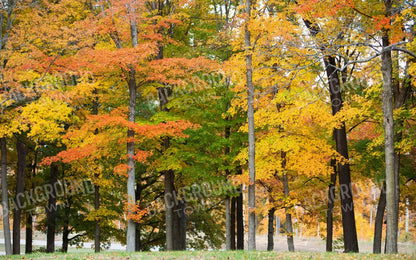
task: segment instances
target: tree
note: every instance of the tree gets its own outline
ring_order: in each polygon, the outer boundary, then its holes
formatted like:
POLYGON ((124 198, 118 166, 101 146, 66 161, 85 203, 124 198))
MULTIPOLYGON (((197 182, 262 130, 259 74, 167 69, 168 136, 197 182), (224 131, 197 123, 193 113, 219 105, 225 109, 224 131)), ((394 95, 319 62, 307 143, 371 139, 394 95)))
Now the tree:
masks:
POLYGON ((248 250, 256 250, 256 216, 254 211, 255 209, 255 179, 256 181, 255 172, 255 138, 254 115, 254 110, 253 106, 254 98, 254 86, 252 80, 252 59, 251 48, 253 48, 251 41, 251 37, 250 32, 248 28, 250 20, 251 12, 251 0, 246 0, 245 3, 246 14, 247 16, 244 27, 244 39, 246 51, 246 56, 245 54, 247 70, 246 73, 247 97, 247 102, 248 134, 249 150, 248 154, 249 166, 249 186, 248 190, 249 212, 249 217, 248 224, 249 228, 248 235, 248 250))

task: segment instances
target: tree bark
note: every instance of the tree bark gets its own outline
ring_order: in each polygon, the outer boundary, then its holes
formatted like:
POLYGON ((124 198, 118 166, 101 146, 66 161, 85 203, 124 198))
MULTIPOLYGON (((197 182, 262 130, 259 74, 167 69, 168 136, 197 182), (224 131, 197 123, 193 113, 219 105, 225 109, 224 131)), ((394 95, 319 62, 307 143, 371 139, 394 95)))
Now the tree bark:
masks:
MULTIPOLYGON (((355 220, 354 208, 351 184, 350 167, 348 162, 349 158, 348 153, 348 147, 345 126, 343 121, 341 127, 334 129, 334 136, 336 144, 336 149, 339 154, 345 158, 346 163, 338 163, 339 182, 340 186, 342 221, 344 237, 344 248, 345 252, 359 252, 355 220)), ((343 103, 341 92, 341 87, 338 70, 336 64, 335 56, 324 56, 323 60, 329 84, 330 97, 333 116, 341 110, 343 103)), ((313 24, 307 20, 303 20, 306 26, 313 37, 316 38, 317 34, 322 30, 318 26, 313 24)), ((318 46, 324 55, 325 55, 325 46, 318 46)))
POLYGON ((232 197, 231 202, 231 210, 230 208, 231 214, 230 218, 231 220, 231 224, 230 228, 231 234, 230 232, 231 244, 231 250, 235 250, 236 248, 236 210, 236 198, 234 197, 232 197))
POLYGON ((226 250, 231 250, 231 209, 230 205, 231 201, 230 196, 227 196, 225 200, 226 216, 226 224, 225 222, 226 228, 226 250))
POLYGON ((0 140, 1 144, 1 176, 2 196, 3 226, 5 245, 5 251, 6 255, 12 255, 11 238, 10 231, 9 212, 8 195, 7 172, 7 145, 6 138, 2 137, 0 140))
MULTIPOLYGON (((382 97, 383 105, 383 117, 385 152, 385 156, 386 192, 387 225, 386 238, 386 253, 397 253, 397 242, 398 220, 395 213, 396 207, 396 200, 398 196, 396 188, 395 171, 395 161, 394 138, 393 100, 392 61, 391 50, 384 49, 390 45, 388 33, 388 29, 384 29, 382 39, 383 48, 381 56, 381 62, 382 60, 381 68, 383 79, 383 93, 382 97)), ((386 0, 385 2, 386 16, 389 17, 391 13, 392 1, 386 0)))
POLYGON ((33 239, 33 216, 31 212, 29 211, 27 212, 26 213, 26 241, 25 250, 25 254, 29 254, 32 253, 33 249, 32 245, 33 239))
POLYGON ((373 253, 381 253, 382 237, 382 233, 383 221, 386 204, 386 184, 384 181, 382 187, 380 191, 380 195, 376 214, 374 231, 373 248, 373 253))
POLYGON ((248 151, 249 184, 248 191, 248 206, 249 210, 248 225, 248 250, 256 250, 256 226, 255 203, 255 137, 254 114, 253 101, 254 103, 254 87, 252 79, 252 68, 251 39, 250 32, 248 28, 248 24, 250 20, 252 0, 245 0, 245 4, 246 12, 247 16, 245 26, 245 47, 247 52, 245 56, 246 62, 246 73, 247 95, 247 100, 248 108, 247 112, 248 122, 248 140, 249 144, 248 151))
MULTIPOLYGON (((289 212, 289 207, 285 205, 286 223, 285 222, 286 226, 287 239, 288 249, 290 252, 294 252, 294 247, 293 232, 291 215, 289 212)), ((284 172, 283 177, 284 194, 286 198, 289 196, 289 190, 287 174, 285 173, 284 172)))
MULTIPOLYGON (((134 131, 130 129, 127 132, 127 137, 129 140, 127 143, 127 164, 128 168, 127 173, 128 174, 127 187, 128 204, 132 206, 136 204, 135 191, 135 163, 133 158, 134 156, 134 141, 131 140, 134 138, 134 131)), ((136 111, 137 88, 135 70, 133 67, 130 67, 128 79, 129 95, 129 110, 128 121, 134 123, 135 123, 136 111)), ((132 219, 127 219, 127 241, 126 250, 129 252, 135 252, 136 224, 132 219)), ((130 29, 132 40, 132 45, 133 47, 137 46, 138 42, 137 26, 136 21, 130 21, 130 29)), ((130 214, 134 214, 131 211, 130 214)))
POLYGON ((168 170, 164 172, 164 194, 165 198, 166 230, 166 248, 169 252, 170 251, 174 249, 173 244, 174 235, 173 232, 173 210, 175 203, 173 196, 174 187, 173 186, 173 180, 174 176, 173 171, 169 170, 168 170))
POLYGON ((272 207, 268 212, 268 239, 267 250, 269 251, 273 251, 274 247, 274 219, 275 207, 272 207))
MULTIPOLYGON (((236 214, 237 234, 237 250, 243 250, 244 248, 244 237, 243 208, 243 196, 242 192, 241 192, 237 198, 236 205, 236 214)), ((241 184, 240 187, 240 191, 242 191, 242 186, 241 184)))
MULTIPOLYGON (((99 179, 99 175, 98 173, 94 173, 94 210, 97 211, 100 209, 100 186, 98 185, 99 179)), ((100 219, 96 219, 95 221, 94 238, 94 245, 95 251, 96 253, 100 252, 100 244, 101 246, 100 239, 101 232, 100 223, 100 219)), ((93 106, 92 115, 98 115, 98 104, 97 91, 98 90, 94 89, 93 93, 95 96, 93 102, 93 106)), ((94 134, 97 135, 98 133, 98 129, 95 129, 94 134)))
MULTIPOLYGON (((56 218, 56 191, 53 187, 47 196, 49 197, 48 204, 46 209, 47 219, 47 247, 46 251, 49 253, 53 253, 55 250, 55 240, 56 218)), ((51 166, 50 171, 50 180, 49 184, 50 184, 52 188, 57 181, 58 177, 58 167, 54 162, 51 166)))
POLYGON ((20 231, 22 210, 25 206, 25 202, 23 201, 24 183, 24 178, 26 170, 26 157, 27 153, 26 148, 23 142, 18 138, 16 145, 18 156, 17 169, 16 184, 16 188, 15 205, 13 221, 13 254, 20 254, 20 231))
MULTIPOLYGON (((347 139, 346 134, 345 125, 342 121, 341 127, 334 129, 335 140, 336 144, 336 151, 348 162, 342 163, 338 163, 339 182, 340 188, 341 206, 344 241, 344 248, 345 252, 359 252, 355 219, 353 197, 351 184, 350 169, 348 161, 349 160, 347 139)), ((340 111, 343 103, 341 93, 341 87, 338 74, 336 67, 336 62, 334 56, 328 56, 324 60, 327 75, 329 82, 330 96, 333 116, 340 111)))
POLYGON ((70 210, 71 204, 71 197, 68 197, 65 206, 63 220, 63 226, 62 245, 62 252, 67 253, 68 249, 69 239, 69 232, 70 234, 69 227, 70 210))
POLYGON ((334 173, 331 174, 331 178, 329 187, 328 188, 328 198, 327 219, 327 227, 326 246, 326 251, 328 252, 332 252, 333 234, 333 214, 335 195, 335 189, 337 177, 337 173, 336 160, 332 158, 331 162, 332 168, 333 166, 334 173))

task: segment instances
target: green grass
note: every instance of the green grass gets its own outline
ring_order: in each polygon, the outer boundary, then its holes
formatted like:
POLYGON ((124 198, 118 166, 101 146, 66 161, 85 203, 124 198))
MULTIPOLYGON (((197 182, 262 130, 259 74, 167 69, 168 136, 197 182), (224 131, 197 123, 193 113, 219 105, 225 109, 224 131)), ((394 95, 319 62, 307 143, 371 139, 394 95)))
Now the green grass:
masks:
POLYGON ((92 253, 74 252, 66 254, 62 253, 47 254, 43 253, 15 256, 2 256, 0 259, 66 259, 70 260, 81 259, 165 259, 163 260, 172 259, 255 259, 302 259, 377 259, 400 259, 405 260, 416 259, 416 255, 403 254, 391 255, 377 254, 379 255, 360 253, 362 254, 350 253, 346 254, 342 253, 326 253, 304 252, 297 252, 293 253, 285 252, 249 251, 186 251, 164 252, 146 252, 130 253, 122 251, 110 251, 112 252, 92 253))

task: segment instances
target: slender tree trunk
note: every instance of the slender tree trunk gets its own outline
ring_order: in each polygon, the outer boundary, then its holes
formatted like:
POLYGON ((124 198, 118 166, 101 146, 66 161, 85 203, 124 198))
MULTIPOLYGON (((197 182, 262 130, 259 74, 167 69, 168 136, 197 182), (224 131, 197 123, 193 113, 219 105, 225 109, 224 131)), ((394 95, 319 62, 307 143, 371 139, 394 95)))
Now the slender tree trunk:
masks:
MULTIPOLYGON (((53 253, 55 250, 55 244, 56 214, 57 210, 56 209, 56 190, 53 187, 48 195, 49 197, 48 204, 46 209, 47 219, 47 247, 46 251, 49 253, 53 253)), ((51 166, 50 171, 50 184, 52 188, 54 185, 57 181, 58 177, 58 167, 54 162, 51 166)))
POLYGON ((166 222, 166 249, 169 251, 174 250, 173 242, 174 238, 173 227, 173 214, 174 214, 173 210, 175 206, 176 201, 174 197, 174 189, 173 182, 174 174, 172 170, 167 170, 164 174, 164 182, 165 194, 164 192, 165 200, 166 222))
MULTIPOLYGON (((33 249, 32 243, 33 241, 33 216, 32 212, 34 204, 30 209, 31 210, 26 213, 26 238, 25 253, 27 254, 32 253, 33 249)), ((31 175, 28 176, 30 179, 31 186, 29 187, 33 190, 34 189, 33 180, 33 179, 36 175, 37 165, 37 152, 35 149, 34 154, 34 156, 32 166, 32 171, 31 175)))
POLYGON ((226 224, 225 222, 226 228, 226 250, 231 250, 231 206, 230 208, 231 201, 230 196, 227 196, 225 200, 226 216, 226 224))
POLYGON ((63 226, 62 245, 62 252, 67 253, 68 249, 69 239, 69 232, 70 234, 69 227, 70 210, 71 204, 71 197, 68 197, 65 205, 63 217, 63 226))
MULTIPOLYGON (((235 249, 235 241, 232 229, 233 223, 232 217, 231 217, 233 213, 234 214, 231 204, 232 206, 232 198, 228 195, 225 200, 226 212, 226 250, 231 250, 235 249), (233 241, 234 243, 234 249, 233 246, 233 241)), ((227 127, 225 127, 224 135, 225 139, 229 139, 231 129, 228 125, 227 127)), ((230 147, 227 145, 224 150, 225 157, 226 155, 227 157, 230 152, 230 147)), ((230 174, 230 171, 227 169, 225 171, 226 175, 226 179, 230 174)), ((230 163, 226 161, 223 163, 227 164, 230 163)), ((228 117, 227 120, 228 122, 228 117)))
POLYGON ((25 254, 29 254, 32 253, 33 249, 32 245, 33 239, 33 216, 31 212, 29 211, 27 212, 26 213, 26 241, 25 250, 25 254))
MULTIPOLYGON (((100 186, 98 185, 99 179, 99 175, 98 173, 94 173, 94 210, 97 211, 100 209, 100 186)), ((100 220, 99 218, 95 220, 94 241, 94 245, 95 251, 96 253, 100 252, 100 237, 101 231, 100 224, 100 220)), ((97 91, 98 90, 94 89, 93 94, 97 97, 94 97, 93 104, 93 108, 92 115, 98 115, 98 104, 97 91)), ((98 133, 98 129, 95 129, 94 134, 97 135, 98 133)))
POLYGON ((386 204, 386 183, 384 182, 383 181, 383 185, 380 191, 380 196, 377 208, 374 231, 373 248, 373 253, 381 253, 382 237, 382 233, 383 221, 386 204))
POLYGON ((337 177, 337 173, 336 160, 332 158, 331 162, 332 168, 333 166, 334 173, 331 174, 331 178, 329 187, 328 188, 328 199, 327 220, 327 228, 326 247, 326 251, 328 252, 332 252, 333 234, 333 214, 335 195, 335 188, 337 177))
MULTIPOLYGON (((136 253, 138 251, 142 251, 141 236, 141 227, 140 223, 136 223, 136 234, 135 249, 136 253)), ((141 195, 142 189, 140 182, 141 184, 141 180, 139 177, 136 184, 136 201, 139 205, 141 199, 141 195)))
MULTIPOLYGON (((251 51, 247 50, 245 57, 246 61, 246 73, 247 95, 248 95, 247 99, 248 109, 247 113, 248 121, 248 140, 249 144, 248 151, 249 179, 248 196, 248 206, 249 210, 248 225, 248 250, 256 250, 256 226, 255 203, 255 137, 254 114, 253 101, 254 103, 254 86, 252 80, 252 56, 251 51)), ((245 5, 247 17, 245 27, 245 47, 250 50, 251 46, 251 39, 250 32, 248 28, 248 23, 250 22, 251 8, 252 0, 245 0, 245 5)))
MULTIPOLYGON (((285 206, 286 222, 287 241, 288 245, 288 249, 290 252, 294 252, 294 244, 293 235, 292 220, 291 215, 289 212, 289 207, 285 206)), ((283 177, 284 193, 285 197, 288 197, 289 195, 289 190, 287 174, 285 173, 284 172, 283 177)))
MULTIPOLYGON (((100 252, 100 233, 101 235, 100 221, 98 218, 96 221, 95 219, 95 223, 94 242, 95 251, 96 253, 100 252)), ((94 208, 97 212, 100 208, 100 195, 99 190, 100 192, 100 186, 98 185, 94 185, 94 208)), ((96 173, 95 175, 96 181, 99 177, 96 173)))
MULTIPOLYGON (((382 63, 381 68, 383 79, 383 93, 382 97, 383 101, 383 118, 385 151, 386 191, 387 226, 386 239, 386 253, 397 253, 397 242, 398 220, 395 213, 396 207, 396 199, 398 195, 396 192, 395 167, 394 132, 393 103, 392 61, 391 50, 384 49, 390 45, 389 38, 387 30, 383 30, 383 34, 382 38, 383 48, 381 56, 382 63)), ((385 2, 386 14, 389 18, 391 12, 392 2, 393 1, 387 0, 385 2)))
POLYGON ((27 153, 26 148, 23 142, 17 137, 16 149, 17 147, 18 159, 17 168, 16 185, 15 208, 14 212, 13 225, 13 254, 20 254, 20 231, 22 210, 25 206, 25 202, 23 201, 24 183, 24 179, 26 168, 26 157, 27 153))
POLYGON ((11 255, 12 253, 11 240, 10 230, 9 213, 8 194, 7 173, 7 144, 6 139, 7 138, 3 137, 0 139, 1 143, 1 175, 2 197, 3 219, 3 226, 5 245, 5 251, 6 255, 11 255))
POLYGON ((236 248, 236 210, 236 198, 234 197, 232 197, 231 202, 231 217, 230 215, 231 221, 231 225, 230 229, 231 233, 230 232, 231 244, 231 250, 235 250, 236 248))
POLYGON ((268 210, 268 239, 267 250, 269 251, 273 251, 274 247, 274 219, 275 207, 273 207, 268 210))
MULTIPOLYGON (((127 133, 127 137, 129 140, 127 144, 127 164, 128 168, 127 172, 128 176, 127 183, 127 188, 128 204, 132 206, 136 204, 135 191, 135 163, 133 158, 134 156, 134 141, 131 140, 134 138, 134 130, 129 129, 127 133)), ((136 75, 135 69, 131 66, 129 73, 128 81, 129 93, 129 112, 128 121, 135 123, 136 111, 137 88, 136 81, 136 75)), ((135 251, 136 225, 134 221, 130 217, 127 221, 127 244, 126 249, 129 253, 135 251)), ((137 46, 138 42, 137 26, 136 21, 130 21, 130 27, 132 42, 133 47, 137 46)), ((130 214, 134 214, 131 211, 130 214)))
MULTIPOLYGON (((237 234, 237 249, 239 250, 243 250, 244 248, 244 234, 243 215, 243 196, 242 192, 241 192, 237 198, 236 205, 236 214, 237 234)), ((242 191, 242 186, 241 184, 240 187, 240 191, 242 191)))

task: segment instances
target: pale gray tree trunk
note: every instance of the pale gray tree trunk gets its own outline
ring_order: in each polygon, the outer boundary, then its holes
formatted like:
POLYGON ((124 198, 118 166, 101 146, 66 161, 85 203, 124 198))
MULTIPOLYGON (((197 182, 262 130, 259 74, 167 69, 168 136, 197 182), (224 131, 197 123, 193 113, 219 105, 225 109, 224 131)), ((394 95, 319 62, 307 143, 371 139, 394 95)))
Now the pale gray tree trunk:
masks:
POLYGON ((2 138, 1 139, 1 176, 2 196, 3 226, 5 245, 5 251, 6 255, 12 255, 11 240, 10 229, 9 214, 8 195, 7 172, 7 149, 6 138, 4 137, 2 138))
MULTIPOLYGON (((127 188, 128 204, 133 205, 136 203, 135 194, 135 165, 133 157, 134 157, 134 142, 130 140, 127 144, 127 164, 128 168, 127 172, 128 176, 127 183, 127 188)), ((137 90, 135 75, 135 69, 131 66, 128 80, 129 94, 129 110, 128 121, 135 123, 137 90)), ((136 225, 132 219, 127 219, 127 243, 126 250, 129 252, 135 252, 136 225)), ((136 21, 131 21, 130 26, 133 47, 137 46, 138 42, 137 27, 136 21)), ((129 129, 126 136, 130 139, 134 138, 134 131, 129 129)))
MULTIPOLYGON (((387 215, 386 250, 387 253, 397 253, 397 242, 398 220, 395 213, 396 207, 396 201, 397 195, 395 175, 395 161, 394 138, 393 100, 392 64, 392 59, 391 50, 384 49, 390 45, 389 40, 388 31, 384 30, 382 38, 383 48, 381 56, 382 63, 381 66, 381 70, 383 78, 383 93, 382 97, 383 105, 383 117, 385 152, 385 163, 386 185, 386 203, 387 215)), ((391 0, 385 0, 386 15, 390 16, 392 4, 391 0)))
POLYGON ((251 43, 251 39, 250 32, 248 28, 248 24, 250 20, 251 6, 252 3, 251 0, 245 0, 245 4, 247 17, 245 27, 245 47, 247 48, 247 52, 245 56, 246 62, 246 69, 247 67, 246 76, 247 91, 248 97, 247 96, 248 109, 247 113, 248 121, 248 140, 249 144, 248 151, 249 182, 248 193, 248 205, 249 209, 248 226, 248 250, 256 250, 256 225, 255 204, 255 138, 254 115, 253 100, 254 102, 254 86, 252 80, 252 64, 251 43))

